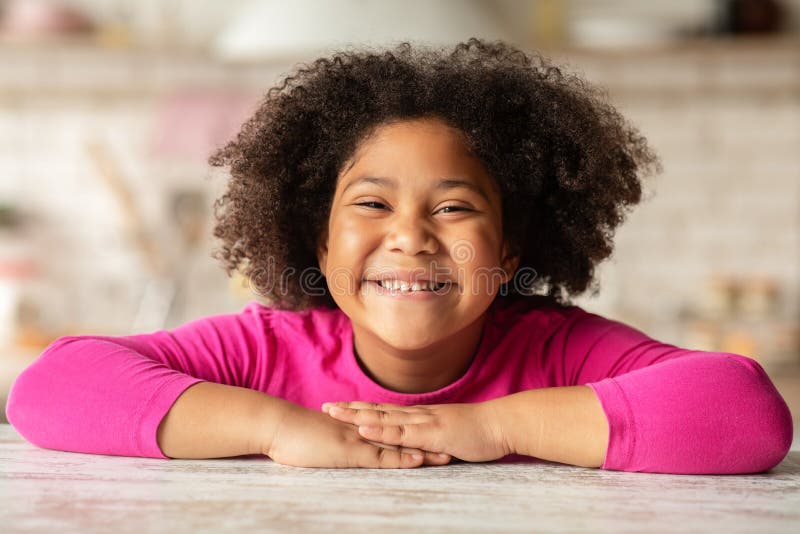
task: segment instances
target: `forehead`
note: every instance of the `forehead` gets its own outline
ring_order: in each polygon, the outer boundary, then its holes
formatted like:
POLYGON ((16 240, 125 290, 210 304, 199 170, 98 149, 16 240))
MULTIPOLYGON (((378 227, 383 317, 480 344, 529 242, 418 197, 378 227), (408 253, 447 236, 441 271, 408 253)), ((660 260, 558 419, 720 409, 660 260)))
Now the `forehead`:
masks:
POLYGON ((393 122, 376 127, 357 147, 350 159, 343 166, 338 178, 339 189, 348 188, 356 183, 402 183, 402 173, 414 174, 415 178, 424 177, 436 180, 438 185, 445 181, 451 186, 457 182, 464 182, 486 189, 497 190, 496 185, 480 160, 471 153, 464 133, 437 119, 425 118, 393 122), (385 177, 385 180, 364 180, 365 177, 385 177))

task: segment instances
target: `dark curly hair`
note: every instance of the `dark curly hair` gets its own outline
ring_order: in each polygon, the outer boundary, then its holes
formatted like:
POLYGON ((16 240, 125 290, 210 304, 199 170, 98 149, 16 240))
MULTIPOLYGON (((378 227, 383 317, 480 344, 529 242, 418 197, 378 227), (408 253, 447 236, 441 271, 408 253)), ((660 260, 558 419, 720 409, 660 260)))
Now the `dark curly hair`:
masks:
POLYGON ((625 219, 626 209, 640 202, 642 194, 641 176, 661 166, 644 139, 608 102, 604 92, 574 75, 568 75, 538 54, 527 54, 504 42, 472 38, 450 50, 411 46, 407 41, 389 50, 344 50, 301 67, 268 91, 254 115, 245 122, 237 137, 210 157, 211 166, 230 168, 230 180, 226 191, 214 204, 215 221, 214 234, 223 245, 211 255, 222 262, 228 275, 238 270, 273 307, 296 310, 319 306, 337 308, 319 271, 316 249, 325 233, 338 174, 361 141, 382 124, 403 119, 435 117, 464 132, 470 149, 496 180, 502 195, 502 227, 512 253, 519 256, 518 273, 526 267, 538 276, 525 294, 513 290, 505 298, 520 298, 537 292, 562 305, 570 305, 570 297, 590 289, 596 294, 595 265, 612 254, 614 229, 625 219), (316 271, 314 280, 299 275, 316 271))

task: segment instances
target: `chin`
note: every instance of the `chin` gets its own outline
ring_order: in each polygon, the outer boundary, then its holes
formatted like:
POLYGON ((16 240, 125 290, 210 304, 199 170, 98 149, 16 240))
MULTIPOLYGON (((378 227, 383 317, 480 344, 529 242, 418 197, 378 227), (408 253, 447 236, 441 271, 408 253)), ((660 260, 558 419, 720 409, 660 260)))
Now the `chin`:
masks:
POLYGON ((381 337, 385 343, 398 350, 420 350, 432 345, 438 341, 440 341, 440 338, 435 339, 427 338, 410 338, 401 332, 399 332, 394 335, 387 336, 383 335, 381 337))

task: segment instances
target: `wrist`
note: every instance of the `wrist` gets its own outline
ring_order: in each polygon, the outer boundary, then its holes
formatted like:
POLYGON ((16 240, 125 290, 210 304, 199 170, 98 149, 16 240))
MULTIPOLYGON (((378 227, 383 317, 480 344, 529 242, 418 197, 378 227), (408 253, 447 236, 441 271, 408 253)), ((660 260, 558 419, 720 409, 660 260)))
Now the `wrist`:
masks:
POLYGON ((509 416, 508 400, 510 396, 506 396, 493 399, 480 403, 484 414, 484 423, 490 431, 497 448, 502 451, 504 456, 517 453, 514 443, 513 436, 513 425, 509 416))
POLYGON ((291 402, 275 397, 264 394, 264 398, 259 404, 254 417, 254 423, 251 427, 252 431, 248 446, 249 454, 259 454, 268 456, 273 443, 284 420, 296 406, 291 402))

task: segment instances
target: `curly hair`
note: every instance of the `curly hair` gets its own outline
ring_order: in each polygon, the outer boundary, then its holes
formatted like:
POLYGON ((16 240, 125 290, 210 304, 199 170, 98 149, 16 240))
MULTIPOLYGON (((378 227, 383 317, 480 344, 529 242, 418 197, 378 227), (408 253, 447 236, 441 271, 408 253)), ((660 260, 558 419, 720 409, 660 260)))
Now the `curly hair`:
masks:
POLYGON ((363 139, 384 123, 433 116, 462 131, 472 153, 481 161, 501 191, 504 237, 519 260, 518 273, 526 267, 536 273, 535 283, 524 294, 511 289, 510 299, 544 292, 544 297, 563 305, 570 305, 570 298, 591 289, 596 295, 595 265, 612 254, 614 229, 625 220, 626 210, 640 202, 642 194, 641 176, 661 167, 643 137, 607 101, 606 93, 575 75, 565 73, 537 53, 528 54, 504 42, 472 38, 450 50, 411 46, 407 41, 387 50, 346 50, 297 67, 282 83, 269 89, 254 115, 244 123, 238 135, 209 158, 211 166, 229 168, 230 178, 225 193, 214 202, 214 234, 223 244, 211 255, 222 262, 229 277, 236 270, 274 307, 296 310, 319 306, 337 307, 321 275, 310 281, 287 273, 319 272, 316 247, 327 226, 338 174, 363 139), (275 273, 281 273, 280 285, 275 284, 275 273))

